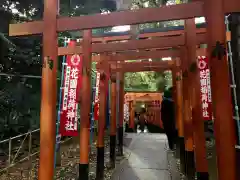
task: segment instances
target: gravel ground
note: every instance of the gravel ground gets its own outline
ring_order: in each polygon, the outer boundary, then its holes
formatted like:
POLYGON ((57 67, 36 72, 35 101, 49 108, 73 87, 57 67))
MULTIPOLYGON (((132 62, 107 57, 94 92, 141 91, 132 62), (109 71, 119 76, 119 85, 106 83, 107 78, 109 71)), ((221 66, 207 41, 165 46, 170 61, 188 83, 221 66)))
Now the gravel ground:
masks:
MULTIPOLYGON (((78 137, 78 139, 72 140, 70 140, 70 141, 61 146, 61 166, 56 168, 55 178, 53 179, 60 180, 73 180, 77 179, 78 175, 79 150, 78 137)), ((0 180, 37 180, 38 162, 38 158, 34 158, 32 162, 28 161, 26 161, 13 167, 6 172, 2 174, 1 173, 0 180)), ((108 167, 109 161, 109 136, 105 138, 105 180, 110 180, 112 174, 114 170, 114 169, 108 167)), ((96 169, 96 148, 95 144, 92 144, 91 148, 90 161, 90 171, 89 175, 91 180, 95 179, 96 169)), ((116 162, 117 160, 116 164, 120 163, 121 161, 124 157, 117 157, 116 162)))
MULTIPOLYGON (((67 142, 61 146, 61 166, 56 168, 55 179, 58 180, 73 180, 77 179, 78 175, 79 150, 79 138, 77 138, 67 142)), ((15 166, 10 169, 6 172, 0 175, 0 180, 37 180, 38 160, 36 157, 33 161, 26 161, 15 166)), ((211 179, 213 180, 217 179, 216 176, 215 152, 214 149, 214 141, 206 142, 207 150, 207 157, 209 162, 210 172, 211 179)), ((105 180, 110 180, 112 174, 114 170, 108 167, 109 157, 109 136, 105 138, 105 180)), ((95 180, 96 166, 96 147, 93 143, 91 147, 90 162, 90 171, 89 175, 91 180, 95 180)), ((180 165, 179 160, 174 158, 170 153, 169 156, 169 169, 175 169, 180 173, 180 165)), ((128 156, 126 151, 124 157, 117 157, 116 162, 117 166, 125 158, 128 156)), ((185 180, 185 178, 181 173, 181 180, 185 180)))

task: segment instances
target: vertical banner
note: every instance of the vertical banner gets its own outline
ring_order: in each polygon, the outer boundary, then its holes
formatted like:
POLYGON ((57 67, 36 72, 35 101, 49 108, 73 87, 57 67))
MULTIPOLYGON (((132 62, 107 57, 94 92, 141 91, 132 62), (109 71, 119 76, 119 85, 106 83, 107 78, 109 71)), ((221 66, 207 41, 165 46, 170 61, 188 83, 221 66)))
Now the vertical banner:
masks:
POLYGON ((63 101, 61 110, 60 131, 61 135, 64 136, 77 136, 78 134, 78 105, 76 100, 79 95, 81 86, 82 86, 82 59, 83 58, 78 55, 71 55, 67 56, 66 66, 64 74, 64 78, 63 97, 63 101))
POLYGON ((99 105, 100 101, 99 103, 100 87, 99 89, 100 83, 100 74, 98 71, 96 74, 96 83, 95 94, 94 109, 94 120, 98 120, 99 116, 99 105))
MULTIPOLYGON (((99 112, 100 98, 99 100, 100 94, 100 82, 101 84, 100 77, 100 72, 97 72, 96 75, 96 84, 95 95, 94 110, 94 119, 97 120, 99 119, 99 112)), ((107 78, 106 80, 107 84, 106 82, 107 89, 106 94, 107 102, 106 104, 107 108, 107 112, 106 116, 109 116, 109 81, 110 77, 108 73, 106 76, 108 76, 105 78, 107 78)), ((107 118, 106 121, 108 120, 107 118)))
POLYGON ((127 98, 128 98, 128 96, 124 96, 124 120, 125 122, 129 122, 129 116, 130 118, 129 109, 129 102, 127 98))
POLYGON ((151 107, 153 107, 155 109, 159 109, 160 107, 160 101, 158 100, 153 101, 151 103, 151 107))
POLYGON ((212 104, 211 90, 210 81, 210 72, 208 64, 208 58, 204 56, 198 56, 198 65, 200 73, 200 84, 201 92, 202 110, 202 115, 205 121, 206 120, 211 120, 212 118, 212 108, 211 110, 212 104))
POLYGON ((151 107, 153 114, 153 122, 152 122, 153 124, 158 126, 161 127, 162 127, 160 116, 160 100, 155 100, 151 102, 151 107))

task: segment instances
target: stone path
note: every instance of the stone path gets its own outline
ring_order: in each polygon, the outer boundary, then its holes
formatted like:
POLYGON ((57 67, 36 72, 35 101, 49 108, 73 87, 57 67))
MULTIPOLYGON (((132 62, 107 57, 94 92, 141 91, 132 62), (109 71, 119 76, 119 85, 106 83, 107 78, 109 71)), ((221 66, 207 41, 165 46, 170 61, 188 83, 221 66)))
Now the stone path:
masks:
POLYGON ((167 144, 167 140, 165 135, 161 134, 157 134, 141 133, 137 134, 131 133, 133 134, 128 134, 125 138, 125 147, 126 145, 125 151, 127 155, 126 159, 122 161, 122 163, 118 166, 113 175, 111 180, 127 180, 125 179, 132 180, 181 180, 180 174, 177 169, 176 162, 175 158, 173 153, 166 151, 167 144))

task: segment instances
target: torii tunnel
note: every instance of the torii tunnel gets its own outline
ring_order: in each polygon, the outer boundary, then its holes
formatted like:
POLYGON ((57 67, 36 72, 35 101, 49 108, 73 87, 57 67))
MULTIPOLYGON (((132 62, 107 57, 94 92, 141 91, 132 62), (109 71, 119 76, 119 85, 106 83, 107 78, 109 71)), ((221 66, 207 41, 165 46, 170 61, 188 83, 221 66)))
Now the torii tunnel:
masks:
MULTIPOLYGON (((231 77, 229 56, 235 53, 234 57, 239 59, 236 42, 237 30, 239 23, 233 23, 230 32, 225 23, 225 16, 230 16, 234 19, 239 18, 240 6, 240 0, 200 0, 177 5, 164 6, 157 8, 148 8, 123 12, 115 12, 105 15, 98 14, 94 15, 74 17, 58 17, 58 0, 44 0, 44 15, 43 20, 11 25, 9 31, 10 36, 17 36, 39 34, 43 34, 43 63, 53 62, 53 70, 47 65, 42 68, 42 93, 40 127, 40 136, 41 142, 40 151, 39 180, 52 180, 54 175, 55 131, 56 127, 55 123, 57 92, 56 78, 57 74, 57 56, 79 54, 83 56, 82 78, 82 86, 78 102, 80 106, 80 139, 79 180, 89 180, 89 152, 90 124, 89 119, 91 100, 91 68, 92 62, 96 62, 98 71, 100 75, 100 92, 106 92, 108 88, 108 75, 110 75, 111 85, 111 96, 110 147, 110 153, 111 165, 115 167, 115 150, 118 145, 118 155, 123 156, 123 148, 124 134, 123 130, 124 80, 124 72, 132 72, 151 71, 162 72, 168 70, 172 72, 173 84, 175 88, 174 99, 176 106, 176 126, 178 130, 178 139, 179 145, 177 149, 180 155, 181 172, 190 179, 194 179, 196 175, 199 180, 209 179, 209 168, 207 160, 206 143, 204 131, 204 119, 202 115, 202 109, 200 75, 198 57, 206 57, 209 61, 212 107, 212 117, 210 121, 214 121, 214 133, 216 144, 217 168, 218 180, 236 180, 240 178, 237 168, 239 168, 239 138, 236 132, 233 110, 236 105, 232 99, 230 84, 232 83, 231 77), (96 37, 92 36, 91 29, 124 25, 131 25, 172 20, 184 20, 184 26, 182 30, 162 32, 143 33, 139 35, 137 39, 133 39, 131 35, 96 37), (57 38, 57 32, 73 31, 83 31, 82 40, 74 46, 58 47, 57 38), (196 28, 195 17, 206 17, 206 27, 196 28), (165 57, 171 57, 170 61, 149 61, 149 59, 160 59, 165 57), (231 41, 233 45, 233 52, 228 52, 231 41), (143 61, 135 62, 126 62, 133 59, 143 61)), ((104 145, 106 110, 106 93, 100 93, 100 104, 98 126, 97 149, 97 167, 96 180, 104 179, 104 145)), ((159 175, 158 179, 163 178, 159 175)))

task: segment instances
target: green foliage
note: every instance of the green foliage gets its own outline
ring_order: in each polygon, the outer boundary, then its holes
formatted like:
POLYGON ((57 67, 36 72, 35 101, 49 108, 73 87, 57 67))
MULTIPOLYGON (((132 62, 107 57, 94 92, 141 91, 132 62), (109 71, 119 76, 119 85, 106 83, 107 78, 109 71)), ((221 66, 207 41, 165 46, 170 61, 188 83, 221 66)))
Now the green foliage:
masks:
MULTIPOLYGON (((35 0, 2 0, 0 4, 1 25, 0 30, 0 73, 2 73, 0 77, 0 139, 26 132, 30 129, 34 129, 39 127, 40 104, 41 90, 41 75, 42 53, 42 36, 20 37, 7 37, 8 29, 8 25, 10 22, 14 23, 32 20, 42 19, 43 15, 43 1, 35 0), (18 9, 19 14, 11 14, 12 8, 18 9), (35 76, 35 78, 25 76, 27 75, 35 76)), ((104 3, 107 0, 89 0, 83 1, 63 0, 59 3, 61 4, 60 15, 69 16, 77 16, 98 13, 107 9, 104 3)), ((79 36, 79 33, 66 32, 62 33, 59 33, 59 44, 63 44, 64 37, 75 37, 79 36)), ((59 69, 58 74, 59 78, 61 74, 61 67, 62 57, 59 57, 58 65, 59 69)), ((107 6, 110 10, 114 10, 114 4, 111 8, 108 3, 107 6)), ((60 87, 60 81, 58 81, 58 87, 60 87)))
MULTIPOLYGON (((185 0, 133 0, 132 9, 147 8, 153 7, 151 8, 157 7, 161 7, 162 5, 166 5, 168 3, 175 4, 179 4, 183 2, 185 0)), ((139 25, 139 29, 152 28, 158 28, 170 26, 177 26, 183 23, 182 21, 176 20, 176 21, 158 22, 142 24, 139 25)))
MULTIPOLYGON (((0 114, 1 112, 0 121, 0 138, 7 138, 27 131, 32 128, 39 128, 40 95, 40 79, 33 79, 24 77, 24 75, 30 75, 41 76, 41 50, 40 37, 35 36, 35 37, 28 38, 24 37, 20 38, 6 37, 7 26, 2 29, 2 38, 0 38, 1 49, 0 64, 0 72, 5 74, 0 75, 0 94, 1 92, 0 101, 0 114)), ((12 16, 12 21, 17 21, 16 16, 12 16)))
POLYGON ((157 72, 153 72, 149 71, 151 72, 139 72, 129 73, 125 73, 125 90, 130 91, 158 91, 163 92, 166 86, 171 86, 171 73, 167 72, 161 73, 157 72))
MULTIPOLYGON (((125 90, 130 91, 158 91, 162 92, 164 91, 166 87, 168 87, 172 85, 172 80, 171 73, 167 72, 160 73, 158 72, 139 72, 135 73, 126 73, 125 76, 125 90)), ((183 0, 170 1, 172 0, 133 0, 132 7, 132 9, 146 8, 151 7, 159 7, 163 5, 165 5, 169 2, 178 4, 183 2, 181 1, 183 0)), ((140 24, 138 29, 153 28, 159 28, 163 27, 180 25, 181 21, 172 21, 168 22, 158 22, 152 23, 140 24)), ((132 60, 129 62, 133 62, 137 60, 132 60)), ((160 59, 153 59, 153 61, 158 60, 160 59)))

